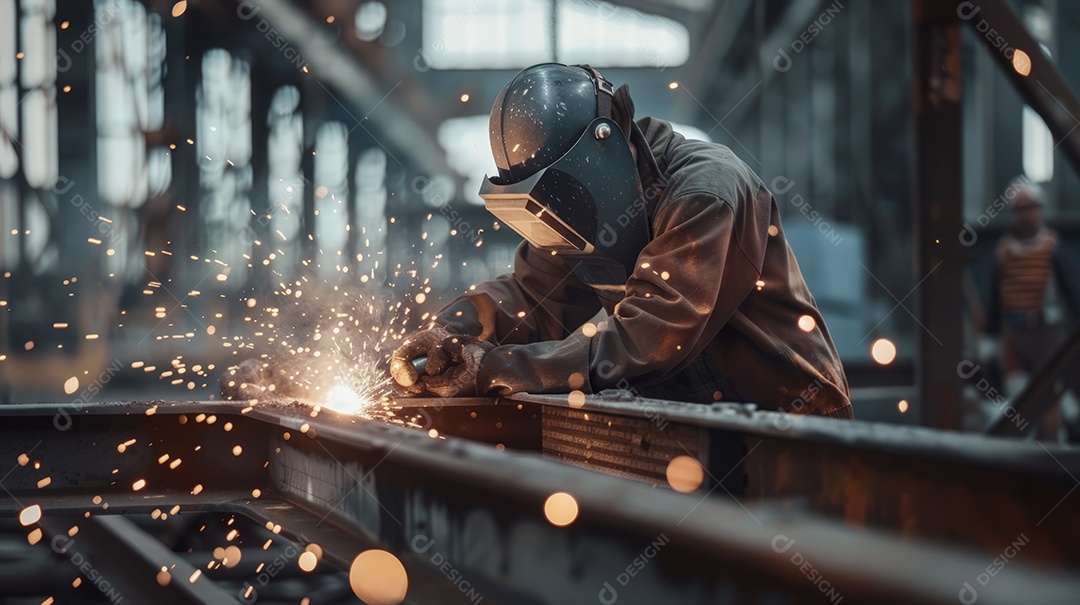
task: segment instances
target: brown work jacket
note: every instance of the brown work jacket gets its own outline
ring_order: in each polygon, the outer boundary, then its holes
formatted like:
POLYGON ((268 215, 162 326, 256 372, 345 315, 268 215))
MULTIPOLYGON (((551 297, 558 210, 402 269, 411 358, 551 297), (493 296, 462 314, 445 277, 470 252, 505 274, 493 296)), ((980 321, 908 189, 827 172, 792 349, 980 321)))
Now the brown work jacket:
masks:
POLYGON ((647 117, 630 127, 650 219, 651 240, 639 255, 635 270, 618 296, 592 289, 577 278, 562 259, 522 243, 516 251, 513 273, 476 285, 437 314, 436 321, 452 331, 473 335, 497 345, 482 361, 476 385, 480 393, 566 393, 577 389, 589 394, 610 388, 639 389, 642 393, 700 402, 718 400, 755 403, 766 409, 844 416, 849 410, 849 391, 840 359, 785 237, 775 200, 755 173, 723 145, 685 139, 665 121, 647 117), (587 324, 604 307, 608 317, 587 324))

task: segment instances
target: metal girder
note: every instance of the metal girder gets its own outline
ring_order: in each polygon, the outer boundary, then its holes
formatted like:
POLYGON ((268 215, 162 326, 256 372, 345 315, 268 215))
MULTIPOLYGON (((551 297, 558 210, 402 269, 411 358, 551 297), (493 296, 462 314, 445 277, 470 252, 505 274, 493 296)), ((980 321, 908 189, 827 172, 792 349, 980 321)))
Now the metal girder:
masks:
MULTIPOLYGON (((434 439, 424 432, 322 411, 315 419, 304 406, 257 406, 252 409, 225 403, 6 406, 0 436, 10 457, 26 452, 36 464, 15 467, 4 481, 0 514, 9 515, 32 503, 42 507, 46 519, 92 509, 98 514, 146 511, 165 502, 182 502, 181 509, 224 510, 281 525, 283 535, 320 544, 331 562, 345 566, 358 551, 377 546, 395 554, 409 572, 411 599, 425 589, 439 592, 438 603, 465 596, 462 578, 488 603, 573 603, 618 598, 620 603, 698 601, 759 602, 763 599, 818 603, 828 589, 854 602, 953 602, 963 586, 985 571, 993 555, 929 544, 871 530, 875 516, 847 520, 859 530, 808 514, 747 502, 752 508, 701 493, 683 494, 569 466, 528 453, 506 451, 461 439, 434 439), (579 512, 569 526, 555 528, 544 516, 545 500, 557 491, 573 494, 579 512), (177 469, 151 473, 163 453, 193 452, 192 443, 203 446, 177 469), (146 489, 133 492, 130 481, 149 476, 146 489), (54 477, 48 487, 36 488, 42 474, 54 477), (91 494, 100 495, 109 510, 91 503, 91 494), (198 495, 190 494, 195 479, 205 487, 198 495), (264 490, 261 499, 248 496, 254 486, 264 490), (809 579, 803 563, 810 564, 817 574, 809 579), (115 444, 136 440, 121 453, 115 444), (233 444, 244 444, 240 455, 234 455, 233 444)), ((974 447, 978 437, 749 411, 740 406, 693 406, 643 400, 612 401, 591 397, 579 411, 656 422, 655 404, 664 403, 663 421, 708 429, 710 441, 726 437, 738 452, 752 435, 763 441, 745 453, 739 469, 714 466, 722 457, 708 460, 711 474, 746 475, 748 499, 755 488, 767 495, 831 492, 834 500, 877 498, 836 466, 863 463, 864 471, 886 468, 878 482, 895 481, 902 466, 910 484, 954 458, 958 461, 936 473, 976 487, 1022 469, 1031 487, 1060 485, 1063 473, 1041 463, 1019 443, 981 438, 985 448, 974 447), (997 465, 1007 469, 993 476, 982 476, 997 465), (763 489, 766 475, 773 476, 771 489, 763 489)), ((1062 602, 1080 590, 1079 580, 1012 561, 988 586, 978 585, 980 602, 1062 602)), ((490 406, 489 430, 500 431, 497 416, 518 419, 502 425, 507 433, 528 431, 529 407, 570 409, 556 397, 526 397, 489 402, 410 401, 409 406, 430 408, 432 418, 458 407, 490 406)), ((980 499, 970 503, 971 514, 986 506, 982 521, 1010 521, 991 516, 1001 511, 980 499)), ((1076 518, 1074 505, 1066 499, 1053 520, 1076 518)), ((1059 452, 1066 470, 1077 467, 1076 457, 1059 452)), ((940 492, 956 498, 967 493, 953 489, 940 492)), ((929 485, 940 488, 945 479, 935 476, 929 485)))
POLYGON ((1060 149, 1076 172, 1080 175, 1080 134, 1076 131, 1080 122, 1080 101, 1050 59, 1043 53, 1039 44, 1028 31, 1021 20, 1005 0, 956 0, 949 8, 961 20, 968 24, 976 38, 980 40, 1022 98, 1041 116, 1054 138, 1056 148, 1060 149), (1014 55, 1017 50, 1024 52, 1030 60, 1029 73, 1025 76, 1019 68, 1026 66, 1014 64, 1014 55))
POLYGON ((368 115, 355 115, 356 126, 368 130, 367 124, 378 124, 379 137, 395 150, 411 158, 422 173, 430 175, 455 174, 447 163, 441 147, 430 133, 392 101, 386 101, 387 93, 357 59, 335 42, 312 17, 289 0, 260 0, 253 2, 237 1, 248 19, 261 19, 297 48, 305 61, 311 66, 312 76, 327 83, 358 109, 357 114, 378 110, 378 117, 368 122, 368 115))
MULTIPOLYGON (((126 525, 103 536, 93 528, 87 533, 88 521, 83 518, 94 496, 102 496, 100 491, 69 490, 62 494, 37 496, 32 501, 48 513, 42 523, 55 550, 66 549, 63 553, 77 567, 90 563, 86 570, 96 569, 94 586, 100 591, 149 598, 161 603, 230 603, 235 602, 254 603, 266 582, 260 580, 259 571, 239 568, 229 575, 247 580, 235 594, 222 601, 197 595, 220 595, 222 591, 214 589, 191 591, 182 586, 181 591, 162 600, 155 576, 162 565, 171 568, 171 581, 189 583, 194 570, 189 555, 157 547, 141 547, 146 538, 153 541, 141 528, 126 525), (137 578, 130 579, 123 577, 134 571, 129 565, 136 558, 140 566, 137 578), (70 527, 77 527, 76 539, 69 541, 66 533, 70 527), (127 542, 137 542, 136 552, 128 552, 127 542), (123 554, 122 560, 110 559, 112 553, 123 554), (248 593, 249 585, 256 588, 248 593)), ((346 571, 358 553, 381 546, 370 538, 342 531, 340 527, 325 522, 325 515, 312 512, 268 492, 255 499, 249 492, 225 489, 206 490, 197 495, 172 489, 160 489, 128 494, 113 494, 101 499, 108 509, 94 504, 90 523, 126 515, 148 515, 164 506, 179 506, 182 513, 216 512, 245 516, 259 523, 280 526, 280 535, 296 546, 280 547, 282 557, 271 560, 294 564, 303 546, 317 543, 322 549, 324 561, 346 571)), ((456 605, 460 601, 441 597, 447 581, 443 575, 403 559, 410 581, 410 595, 419 603, 446 603, 456 605)), ((15 517, 24 507, 14 498, 0 498, 0 517, 15 517)), ((46 578, 37 578, 24 592, 31 595, 46 592, 42 585, 46 578)), ((205 585, 220 573, 206 572, 197 582, 205 585)), ((275 580, 287 576, 279 567, 270 577, 275 580)), ((253 550, 259 547, 239 539, 237 543, 253 550)), ((70 581, 69 574, 65 573, 60 582, 70 581)), ((9 594, 8 590, 0 588, 0 595, 9 594)), ((248 552, 241 561, 254 556, 248 552)), ((208 561, 197 561, 201 566, 208 561)))
POLYGON ((1055 403, 1059 401, 1061 397, 1067 389, 1075 389, 1078 383, 1077 375, 1078 363, 1080 359, 1080 328, 1076 328, 1062 343, 1039 373, 1031 378, 1023 391, 988 424, 985 430, 986 434, 1020 436, 1055 403))
POLYGON ((963 314, 963 271, 961 248, 956 235, 962 231, 962 190, 961 113, 962 91, 961 44, 958 15, 952 6, 932 0, 912 0, 912 15, 914 22, 914 87, 913 98, 915 123, 913 205, 915 214, 914 241, 917 288, 917 321, 918 363, 916 375, 919 396, 917 406, 923 425, 944 429, 958 430, 962 428, 961 379, 955 370, 956 361, 963 358, 962 336, 963 314))
POLYGON ((108 601, 121 603, 126 595, 140 595, 133 601, 165 605, 180 605, 210 603, 225 605, 238 605, 239 601, 216 585, 207 581, 198 581, 195 567, 125 517, 114 515, 106 515, 84 519, 79 516, 68 518, 51 518, 45 523, 52 547, 67 558, 90 578, 90 582, 108 601), (158 581, 158 572, 164 568, 169 569, 170 579, 166 585, 158 581), (66 532, 71 526, 77 526, 79 530, 75 536, 68 536, 66 532))
POLYGON ((862 527, 875 527, 998 553, 1022 534, 1032 539, 1024 555, 1050 565, 1080 564, 1080 497, 1070 498, 1080 476, 1080 450, 924 428, 752 411, 735 404, 698 405, 637 398, 623 400, 589 396, 582 408, 571 408, 564 396, 522 395, 511 399, 540 406, 545 420, 573 414, 575 429, 551 440, 546 426, 533 429, 544 432, 543 453, 565 461, 665 486, 664 470, 673 453, 698 457, 710 473, 701 491, 724 487, 714 495, 728 495, 754 506, 775 502, 797 502, 815 513, 862 527), (566 446, 568 438, 583 444, 575 452, 566 446))

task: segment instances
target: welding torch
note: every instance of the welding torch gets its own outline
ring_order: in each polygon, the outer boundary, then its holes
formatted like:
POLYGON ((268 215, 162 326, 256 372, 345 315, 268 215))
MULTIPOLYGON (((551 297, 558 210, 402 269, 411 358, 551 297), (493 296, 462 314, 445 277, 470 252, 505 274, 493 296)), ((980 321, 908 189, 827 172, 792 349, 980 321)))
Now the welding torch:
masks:
POLYGON ((425 356, 414 358, 410 363, 403 358, 396 357, 391 359, 390 371, 392 378, 400 385, 406 387, 412 386, 418 382, 419 378, 425 374, 427 357, 425 356), (412 372, 408 371, 411 366, 412 372))

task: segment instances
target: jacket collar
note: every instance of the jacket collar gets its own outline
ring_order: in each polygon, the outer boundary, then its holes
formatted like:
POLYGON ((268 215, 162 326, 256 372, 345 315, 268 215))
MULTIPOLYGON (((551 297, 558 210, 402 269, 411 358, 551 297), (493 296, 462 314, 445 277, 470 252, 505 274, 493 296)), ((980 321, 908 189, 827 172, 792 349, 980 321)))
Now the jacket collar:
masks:
POLYGON ((630 141, 637 151, 637 168, 647 203, 648 215, 652 216, 667 185, 665 153, 674 133, 671 125, 667 122, 650 117, 646 117, 631 123, 630 141), (662 168, 661 163, 665 164, 662 168))

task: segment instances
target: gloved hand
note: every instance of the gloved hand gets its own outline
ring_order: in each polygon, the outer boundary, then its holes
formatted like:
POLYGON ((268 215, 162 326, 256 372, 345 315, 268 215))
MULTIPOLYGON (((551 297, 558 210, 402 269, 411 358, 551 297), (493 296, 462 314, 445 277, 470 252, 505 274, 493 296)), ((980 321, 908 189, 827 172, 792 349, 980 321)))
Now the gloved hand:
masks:
MULTIPOLYGON (((440 373, 432 375, 430 370, 425 371, 428 375, 422 377, 420 383, 426 392, 442 397, 473 396, 477 394, 477 376, 482 360, 495 346, 491 343, 467 337, 453 337, 439 348, 439 354, 449 355, 448 367, 440 373)), ((429 355, 428 363, 430 367, 431 359, 429 355)))
POLYGON ((434 326, 414 333, 402 343, 391 357, 390 366, 390 373, 395 386, 404 394, 419 395, 424 391, 419 384, 420 377, 412 361, 426 356, 428 360, 424 371, 438 373, 445 369, 446 356, 439 352, 443 341, 451 337, 450 333, 441 326, 434 326))
POLYGON ((441 326, 435 326, 413 334, 401 345, 391 358, 390 373, 399 390, 410 395, 429 393, 444 397, 466 396, 476 394, 475 382, 481 359, 495 346, 490 343, 480 341, 473 337, 451 333, 441 326), (420 357, 426 357, 423 377, 418 373, 412 362, 420 357))

